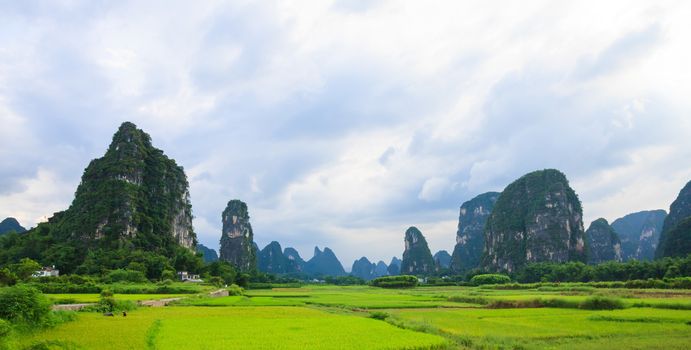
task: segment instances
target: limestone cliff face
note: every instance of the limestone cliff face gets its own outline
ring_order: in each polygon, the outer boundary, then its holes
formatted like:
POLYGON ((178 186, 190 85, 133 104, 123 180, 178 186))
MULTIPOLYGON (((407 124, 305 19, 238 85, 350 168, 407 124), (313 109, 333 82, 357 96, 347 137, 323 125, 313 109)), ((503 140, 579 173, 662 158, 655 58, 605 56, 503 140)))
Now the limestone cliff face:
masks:
POLYGON ((658 245, 663 226, 664 221, 667 215, 666 210, 653 210, 651 211, 643 211, 627 215, 614 221, 611 226, 617 233, 621 241, 622 249, 622 257, 624 261, 632 260, 650 260, 654 259, 655 251, 658 245))
POLYGON ((500 195, 486 224, 485 235, 485 247, 483 251, 482 265, 487 269, 494 271, 501 270, 511 272, 530 262, 549 262, 586 261, 585 236, 583 225, 581 204, 575 192, 570 187, 565 175, 556 170, 550 169, 530 173, 511 183, 500 195))
POLYGON ((202 244, 197 244, 196 248, 197 252, 201 253, 203 258, 204 262, 208 263, 212 263, 213 262, 218 261, 218 257, 217 252, 213 249, 207 247, 202 244))
POLYGON ((421 232, 415 227, 410 227, 405 234, 405 249, 402 260, 400 274, 421 275, 427 275, 435 272, 435 263, 425 238, 421 232))
POLYGON ((439 269, 444 269, 449 268, 452 257, 446 250, 442 250, 437 252, 433 255, 433 258, 435 262, 436 267, 439 269))
POLYGON ((257 261, 252 228, 249 219, 248 209, 246 203, 236 199, 228 202, 227 206, 222 214, 222 236, 220 240, 220 259, 228 262, 235 266, 238 270, 245 272, 250 272, 255 270, 257 261))
POLYGON ((294 248, 290 247, 285 248, 283 253, 286 258, 291 261, 291 265, 295 271, 289 271, 299 273, 304 271, 305 262, 294 248))
POLYGON ((361 257, 361 258, 357 260, 353 263, 351 271, 351 275, 361 278, 366 281, 372 280, 374 274, 374 270, 376 266, 372 263, 365 257, 361 257))
POLYGON ((62 228, 68 228, 70 235, 91 245, 100 245, 100 241, 106 242, 131 240, 138 246, 147 249, 155 249, 170 241, 187 248, 192 248, 196 242, 196 236, 193 231, 191 208, 187 180, 183 169, 157 149, 152 146, 150 136, 131 123, 126 122, 121 125, 115 134, 106 153, 103 157, 91 161, 85 170, 70 208, 65 212, 55 216, 49 220, 62 228))
POLYGON ((389 275, 388 271, 388 267, 385 262, 384 262, 380 260, 375 266, 374 269, 373 278, 376 278, 389 275))
POLYGON ((258 269, 263 272, 278 274, 284 274, 292 271, 292 261, 287 258, 283 253, 280 245, 277 241, 273 241, 258 253, 258 269))
POLYGON ((393 257, 387 268, 387 270, 388 274, 394 276, 394 275, 398 275, 400 274, 401 260, 396 257, 393 257))
POLYGON ((620 240, 617 234, 608 223, 606 219, 601 218, 592 222, 586 233, 588 263, 593 264, 597 264, 608 261, 613 261, 622 262, 622 253, 620 240))
POLYGON ((85 169, 71 205, 67 210, 54 214, 49 220, 23 235, 27 247, 33 252, 31 256, 40 261, 57 265, 62 272, 70 273, 83 263, 89 252, 111 252, 117 250, 135 251, 141 250, 172 258, 180 247, 193 249, 196 243, 196 236, 192 227, 192 212, 187 179, 183 169, 161 151, 152 145, 150 136, 131 123, 125 122, 119 127, 103 157, 92 160, 85 169))
POLYGON ((486 223, 500 194, 497 192, 487 192, 476 197, 462 204, 460 210, 458 228, 456 236, 456 245, 453 252, 450 264, 451 270, 455 272, 462 272, 479 267, 484 247, 484 232, 486 223))
POLYGON ((665 219, 659 245, 655 253, 656 258, 669 257, 683 257, 691 253, 691 181, 686 184, 670 207, 669 215, 665 219))

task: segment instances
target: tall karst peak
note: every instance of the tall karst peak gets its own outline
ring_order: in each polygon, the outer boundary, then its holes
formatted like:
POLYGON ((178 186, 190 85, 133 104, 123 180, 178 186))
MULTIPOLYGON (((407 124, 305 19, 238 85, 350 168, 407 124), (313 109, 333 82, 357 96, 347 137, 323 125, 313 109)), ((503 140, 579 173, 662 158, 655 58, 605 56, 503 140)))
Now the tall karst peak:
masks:
POLYGON ((622 251, 622 257, 624 261, 632 260, 650 260, 654 259, 656 249, 658 245, 663 227, 663 223, 668 213, 664 210, 649 210, 629 214, 612 222, 611 226, 617 233, 621 241, 622 251))
POLYGON ((229 201, 225 209, 222 214, 222 235, 220 241, 220 259, 229 262, 241 271, 246 272, 250 272, 256 270, 257 254, 253 239, 254 235, 250 221, 247 204, 237 198, 229 201))
POLYGON ((461 272, 476 268, 479 266, 484 246, 484 232, 486 223, 500 194, 497 192, 488 192, 479 195, 461 205, 459 213, 458 229, 456 235, 456 244, 451 258, 450 269, 456 272, 461 272))
POLYGON ((400 271, 401 274, 426 275, 433 273, 435 270, 435 263, 425 238, 422 233, 417 227, 412 226, 406 230, 404 239, 405 245, 400 271))
POLYGON ((526 174, 507 186, 498 198, 486 224, 485 233, 485 247, 483 251, 482 265, 489 270, 501 270, 512 272, 524 265, 533 262, 547 262, 586 261, 585 236, 582 219, 582 210, 580 201, 563 173, 554 169, 546 169, 526 174))
POLYGON ((153 147, 149 135, 127 121, 120 126, 104 156, 91 161, 84 172, 70 207, 65 211, 56 213, 45 223, 39 224, 26 238, 37 253, 33 255, 43 262, 57 265, 62 272, 70 273, 85 261, 89 251, 93 254, 121 249, 130 251, 143 250, 169 257, 174 256, 178 247, 193 248, 197 241, 192 225, 192 211, 187 178, 182 168, 160 150, 153 147), (35 239, 35 234, 43 237, 40 241, 35 239))
POLYGON ((669 257, 683 257, 691 253, 691 181, 689 181, 680 192, 670 207, 669 213, 664 222, 662 232, 655 256, 656 258, 669 257))
POLYGON ((596 264, 608 261, 622 261, 621 243, 619 237, 612 227, 609 224, 607 220, 603 218, 600 218, 592 222, 586 233, 588 263, 596 264))

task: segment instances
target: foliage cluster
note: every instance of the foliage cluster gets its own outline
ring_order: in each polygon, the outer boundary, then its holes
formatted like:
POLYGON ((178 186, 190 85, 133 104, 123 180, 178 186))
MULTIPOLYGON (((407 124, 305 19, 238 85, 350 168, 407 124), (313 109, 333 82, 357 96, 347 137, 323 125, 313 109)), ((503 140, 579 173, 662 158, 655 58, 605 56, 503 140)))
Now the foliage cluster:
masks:
POLYGON ((481 275, 476 275, 471 278, 470 283, 475 286, 491 284, 503 284, 510 283, 511 279, 508 276, 500 274, 479 274, 481 275))
POLYGON ((385 276, 374 279, 370 281, 370 285, 372 286, 384 288, 412 288, 418 285, 418 279, 416 276, 408 275, 400 275, 396 276, 385 276))
POLYGON ((556 263, 536 263, 528 264, 516 273, 516 280, 523 283, 544 282, 579 282, 602 281, 620 281, 641 280, 670 278, 691 276, 691 255, 683 258, 667 258, 651 261, 641 261, 633 260, 626 262, 607 262, 596 265, 587 265, 580 262, 556 263))

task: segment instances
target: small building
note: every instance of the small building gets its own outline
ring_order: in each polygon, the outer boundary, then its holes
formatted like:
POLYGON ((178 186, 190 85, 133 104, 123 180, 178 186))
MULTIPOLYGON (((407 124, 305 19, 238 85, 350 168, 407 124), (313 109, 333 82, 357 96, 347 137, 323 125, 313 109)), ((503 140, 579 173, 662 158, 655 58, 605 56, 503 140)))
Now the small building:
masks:
POLYGON ((203 282, 198 274, 190 274, 186 271, 178 271, 177 274, 180 281, 185 282, 203 282))
POLYGON ((55 277, 59 276, 59 270, 55 268, 54 264, 53 266, 47 267, 42 267, 42 269, 34 272, 32 275, 34 277, 55 277))

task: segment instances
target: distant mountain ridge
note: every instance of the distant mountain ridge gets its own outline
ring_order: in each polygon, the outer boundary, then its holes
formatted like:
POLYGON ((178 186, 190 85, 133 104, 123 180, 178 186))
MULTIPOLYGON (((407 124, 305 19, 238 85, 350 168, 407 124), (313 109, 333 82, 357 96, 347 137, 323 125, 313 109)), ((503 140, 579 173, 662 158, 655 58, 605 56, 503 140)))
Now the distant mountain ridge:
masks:
POLYGON ((0 222, 0 235, 5 234, 11 232, 21 233, 26 232, 26 229, 20 225, 20 224, 16 219, 12 217, 9 217, 0 222))
POLYGON ((664 210, 652 210, 650 211, 642 211, 629 214, 617 219, 612 222, 611 226, 619 236, 621 242, 622 254, 623 261, 634 260, 650 260, 654 259, 655 254, 663 227, 663 223, 668 213, 664 210))

